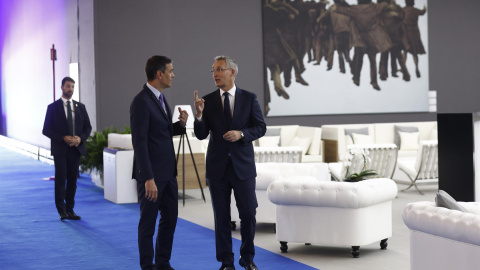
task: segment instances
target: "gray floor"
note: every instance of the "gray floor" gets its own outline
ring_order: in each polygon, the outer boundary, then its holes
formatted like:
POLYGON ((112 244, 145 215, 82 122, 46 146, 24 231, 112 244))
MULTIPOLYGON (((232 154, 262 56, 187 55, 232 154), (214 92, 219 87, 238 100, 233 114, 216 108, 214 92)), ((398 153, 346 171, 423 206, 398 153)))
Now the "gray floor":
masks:
MULTIPOLYGON (((281 253, 279 243, 276 239, 272 224, 261 223, 257 224, 255 240, 255 245, 316 268, 324 270, 337 270, 358 269, 381 270, 385 269, 394 270, 403 270, 410 269, 409 238, 409 231, 402 219, 402 213, 405 206, 410 202, 423 201, 434 201, 434 199, 438 186, 430 184, 428 185, 419 186, 425 195, 421 195, 412 188, 407 191, 399 191, 397 197, 393 202, 393 235, 388 241, 388 246, 387 250, 380 250, 379 243, 374 243, 360 248, 360 258, 355 259, 350 256, 350 247, 331 247, 312 245, 289 243, 288 253, 281 253)), ((207 200, 206 204, 201 198, 200 189, 196 189, 186 190, 187 198, 184 208, 181 199, 179 202, 179 217, 214 230, 213 216, 208 188, 203 189, 207 200)), ((240 239, 240 234, 238 230, 232 233, 233 237, 240 239)), ((399 190, 404 189, 407 185, 398 184, 399 190)), ((239 258, 239 252, 234 249, 235 257, 239 258)))

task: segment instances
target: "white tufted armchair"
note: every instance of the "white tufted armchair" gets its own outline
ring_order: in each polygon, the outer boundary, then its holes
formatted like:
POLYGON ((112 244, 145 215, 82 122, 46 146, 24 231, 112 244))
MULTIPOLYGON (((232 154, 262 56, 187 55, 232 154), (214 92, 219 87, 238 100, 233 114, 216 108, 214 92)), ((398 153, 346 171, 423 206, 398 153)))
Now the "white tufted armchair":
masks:
POLYGON ((268 197, 276 206, 276 237, 280 242, 282 252, 288 252, 287 242, 306 243, 334 246, 351 246, 353 257, 359 257, 359 246, 379 241, 382 249, 387 249, 387 240, 392 234, 392 201, 397 193, 397 186, 391 179, 379 178, 352 183, 348 182, 326 182, 306 181, 302 179, 295 181, 291 179, 276 181, 269 185, 268 192, 268 197))

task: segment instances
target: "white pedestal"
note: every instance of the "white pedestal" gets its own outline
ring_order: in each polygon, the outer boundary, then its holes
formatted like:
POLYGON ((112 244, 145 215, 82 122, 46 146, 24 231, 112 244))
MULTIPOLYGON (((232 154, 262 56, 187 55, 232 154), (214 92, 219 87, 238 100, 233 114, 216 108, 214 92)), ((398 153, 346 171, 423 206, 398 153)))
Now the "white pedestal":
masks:
POLYGON ((138 203, 137 184, 136 180, 132 179, 133 161, 133 150, 117 150, 105 148, 103 153, 104 175, 104 198, 117 204, 124 203, 138 203))

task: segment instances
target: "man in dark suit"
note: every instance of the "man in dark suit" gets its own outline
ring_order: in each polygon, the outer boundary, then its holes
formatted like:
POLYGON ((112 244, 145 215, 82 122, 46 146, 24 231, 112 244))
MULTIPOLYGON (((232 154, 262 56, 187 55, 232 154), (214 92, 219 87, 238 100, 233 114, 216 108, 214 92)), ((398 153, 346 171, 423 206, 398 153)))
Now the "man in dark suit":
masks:
POLYGON ((73 209, 75 202, 76 186, 79 169, 80 156, 86 154, 85 142, 90 134, 92 129, 88 115, 84 104, 73 100, 72 97, 74 91, 75 81, 69 77, 65 77, 62 81, 62 97, 48 106, 42 133, 51 139, 51 154, 54 158, 55 170, 55 204, 61 220, 68 219, 79 220, 81 217, 76 214, 73 209))
POLYGON ((238 71, 238 65, 232 58, 224 56, 217 56, 211 70, 216 85, 218 89, 200 99, 196 90, 194 95, 196 111, 196 116, 194 127, 196 137, 201 140, 210 135, 206 159, 206 176, 208 180, 215 220, 216 259, 222 263, 221 270, 234 270, 234 255, 232 251, 232 245, 230 221, 230 213, 231 193, 233 189, 241 221, 241 234, 242 240, 239 264, 246 269, 258 269, 253 260, 255 254, 254 241, 257 201, 255 191, 256 179, 256 171, 252 141, 262 137, 266 131, 266 125, 257 98, 255 94, 237 87, 234 82, 238 71))
POLYGON ((138 241, 140 257, 140 264, 142 269, 160 269, 171 270, 170 262, 174 234, 178 213, 178 194, 176 162, 172 138, 175 135, 185 134, 185 127, 188 116, 187 112, 180 109, 179 121, 172 124, 172 116, 170 108, 163 94, 164 89, 171 87, 174 76, 172 60, 164 56, 154 56, 147 60, 145 69, 148 82, 144 85, 142 90, 133 99, 130 109, 130 118, 134 158, 133 178, 137 180, 137 187, 140 204, 140 217, 138 229, 138 241), (158 210, 161 214, 157 235, 155 253, 152 240, 154 235, 158 210), (151 264, 155 256, 155 265, 151 264))

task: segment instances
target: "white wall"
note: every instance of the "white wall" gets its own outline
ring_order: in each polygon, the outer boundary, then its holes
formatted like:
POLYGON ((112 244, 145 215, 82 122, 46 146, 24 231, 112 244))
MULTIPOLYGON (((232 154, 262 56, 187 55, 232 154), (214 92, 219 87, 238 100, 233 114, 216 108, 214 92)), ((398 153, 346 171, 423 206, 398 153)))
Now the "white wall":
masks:
POLYGON ((80 101, 86 104, 94 128, 96 123, 95 118, 95 92, 93 76, 94 72, 93 47, 93 0, 38 0, 34 1, 26 0, 16 0, 11 5, 9 25, 3 49, 1 53, 3 96, 5 105, 3 109, 6 117, 6 136, 46 148, 50 148, 50 140, 41 134, 47 107, 53 100, 53 66, 50 56, 50 49, 54 43, 57 50, 57 61, 55 61, 55 99, 61 98, 61 81, 63 77, 68 76, 68 63, 79 61, 79 52, 82 53, 79 44, 85 44, 85 52, 80 59, 85 61, 85 65, 80 64, 81 69, 90 64, 91 68, 85 68, 85 76, 81 70, 80 81, 81 88, 80 101), (85 24, 85 31, 79 28, 77 13, 78 7, 81 7, 81 20, 90 22, 85 24), (79 30, 89 38, 79 40, 79 30))

